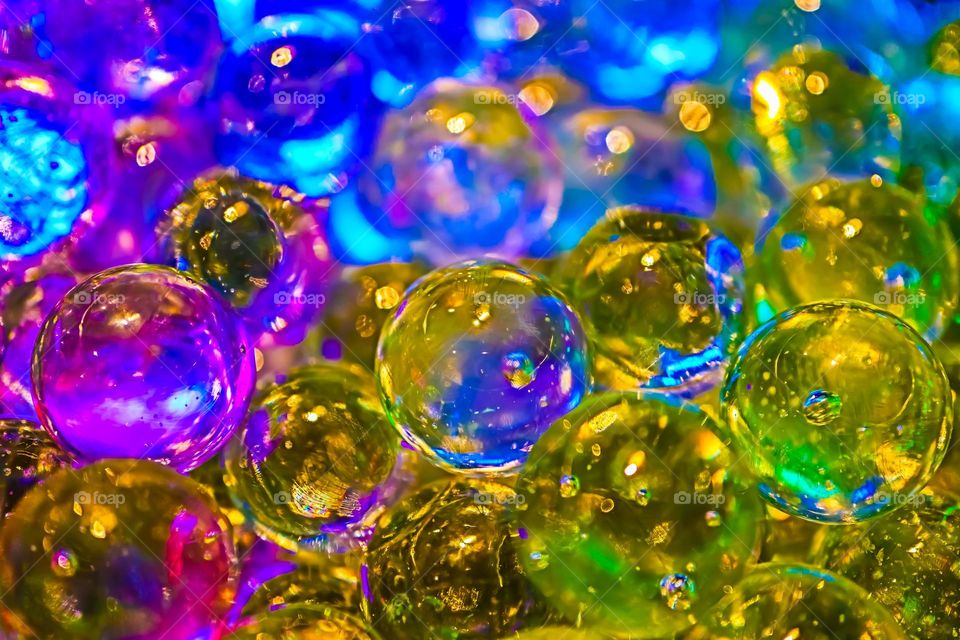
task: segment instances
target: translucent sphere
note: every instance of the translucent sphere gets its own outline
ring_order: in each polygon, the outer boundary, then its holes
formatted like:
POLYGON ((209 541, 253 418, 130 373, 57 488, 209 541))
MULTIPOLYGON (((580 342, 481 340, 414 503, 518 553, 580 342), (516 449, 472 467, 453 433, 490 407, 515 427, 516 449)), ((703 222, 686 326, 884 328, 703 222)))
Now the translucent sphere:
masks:
POLYGON ((3 270, 23 269, 36 263, 46 254, 63 246, 104 215, 110 200, 109 178, 112 168, 109 130, 105 124, 110 120, 104 106, 82 100, 82 93, 37 69, 4 63, 0 68, 0 180, 3 184, 0 194, 0 256, 4 263, 3 270))
POLYGON ((698 625, 689 636, 689 640, 754 640, 761 637, 780 638, 802 638, 806 640, 862 639, 879 640, 905 640, 906 636, 885 608, 854 583, 820 568, 798 564, 769 563, 757 566, 709 613, 700 618, 698 625))
POLYGON ((738 249, 724 237, 715 233, 702 221, 679 215, 634 207, 612 209, 559 264, 556 278, 585 322, 595 352, 598 381, 609 387, 623 389, 640 387, 691 396, 718 383, 724 366, 742 333, 743 267, 738 249))
POLYGON ((413 235, 417 252, 439 263, 489 252, 508 259, 520 255, 552 226, 556 218, 563 188, 561 166, 544 132, 539 129, 525 105, 497 88, 472 85, 442 78, 423 90, 409 106, 386 117, 379 137, 369 173, 362 174, 359 184, 382 220, 380 225, 413 235))
POLYGON ((213 172, 196 180, 158 225, 158 231, 166 245, 167 258, 178 268, 207 283, 230 301, 244 319, 252 338, 263 337, 269 343, 275 341, 297 343, 303 339, 308 325, 318 316, 325 301, 325 280, 332 268, 329 248, 317 219, 300 205, 304 197, 287 188, 277 187, 240 176, 234 169, 213 172))
POLYGON ((586 339, 578 318, 560 294, 542 278, 503 262, 471 261, 436 270, 418 281, 407 293, 382 331, 378 351, 376 375, 381 399, 391 421, 408 443, 439 465, 457 471, 508 471, 523 463, 535 441, 553 421, 576 406, 590 387, 586 339))
POLYGON ((394 107, 403 107, 410 103, 421 88, 437 78, 458 75, 474 66, 475 44, 468 29, 467 9, 471 3, 452 3, 441 0, 406 0, 398 3, 384 3, 370 12, 373 19, 364 24, 365 37, 359 46, 368 47, 376 69, 373 76, 372 89, 377 98, 394 107))
POLYGON ((662 96, 669 82, 681 78, 695 78, 708 70, 718 55, 720 40, 717 31, 721 2, 717 0, 693 0, 684 4, 682 12, 670 4, 644 2, 640 6, 633 0, 606 0, 596 3, 589 0, 568 0, 573 10, 574 20, 579 29, 572 36, 566 49, 570 52, 561 58, 566 71, 586 82, 607 101, 632 104, 662 96))
POLYGON ((231 309, 209 288, 171 268, 149 265, 131 265, 103 271, 78 285, 59 302, 44 323, 34 351, 32 373, 35 406, 44 427, 64 449, 84 461, 105 458, 150 458, 186 472, 210 457, 234 431, 247 412, 254 384, 254 352, 231 309))
POLYGON ((54 472, 71 466, 71 462, 66 454, 58 448, 46 432, 34 423, 24 420, 0 419, 0 464, 3 470, 4 489, 0 499, 0 518, 7 516, 28 490, 54 472))
POLYGON ((316 605, 294 604, 261 615, 249 623, 231 631, 228 637, 238 640, 380 640, 380 636, 363 622, 350 614, 328 606, 316 605))
POLYGON ((772 167, 789 186, 796 186, 820 179, 827 173, 857 178, 873 174, 892 179, 900 168, 900 120, 894 115, 888 88, 879 80, 860 69, 852 68, 836 54, 797 45, 770 69, 760 72, 752 79, 751 90, 755 130, 765 144, 765 152, 772 167))
POLYGON ((825 565, 859 585, 874 599, 886 607, 911 638, 951 638, 960 626, 960 614, 955 603, 960 592, 959 557, 960 549, 960 500, 954 495, 924 493, 913 497, 908 508, 882 519, 852 528, 826 528, 821 548, 825 565))
POLYGON ((829 180, 811 186, 780 215, 770 220, 758 241, 756 269, 751 271, 759 281, 754 287, 758 315, 763 322, 775 313, 797 305, 833 298, 850 298, 880 306, 905 320, 928 339, 939 336, 952 318, 960 295, 960 257, 946 223, 921 198, 899 187, 876 180, 848 183, 829 180))
POLYGON ((471 0, 466 3, 472 39, 485 55, 481 65, 484 70, 503 78, 525 79, 538 65, 555 64, 562 58, 571 42, 574 27, 572 3, 568 0, 471 0))
POLYGON ((540 614, 532 587, 519 564, 508 523, 508 508, 517 503, 519 496, 506 485, 476 480, 451 483, 443 481, 429 485, 387 512, 379 523, 369 546, 362 578, 365 612, 377 630, 392 640, 418 640, 431 633, 439 637, 474 638, 500 638, 520 628, 540 614))
POLYGON ((278 184, 286 184, 310 196, 322 196, 342 190, 372 139, 376 126, 376 109, 371 90, 371 67, 356 46, 361 37, 360 21, 347 13, 328 8, 315 8, 310 13, 269 15, 231 42, 219 63, 214 93, 221 119, 216 151, 223 165, 235 165, 244 175, 278 184))
POLYGON ((358 610, 358 601, 360 596, 359 579, 363 552, 359 549, 347 553, 327 554, 289 553, 264 540, 258 540, 257 545, 264 544, 274 549, 274 553, 256 547, 243 558, 243 585, 234 604, 233 610, 239 618, 260 616, 265 612, 292 605, 336 606, 348 610, 358 610))
POLYGON ((82 273, 95 273, 107 268, 137 262, 159 262, 163 260, 155 229, 160 216, 180 198, 189 177, 198 175, 216 165, 209 116, 204 109, 188 109, 181 106, 163 109, 155 106, 149 113, 114 122, 114 152, 118 166, 113 183, 122 185, 122 197, 115 197, 103 220, 80 237, 67 255, 71 268, 82 273))
POLYGON ((124 106, 128 100, 151 100, 168 96, 174 100, 181 99, 181 90, 194 94, 202 91, 201 81, 211 70, 220 50, 220 34, 216 13, 212 4, 187 0, 112 0, 107 4, 92 2, 66 3, 55 0, 22 0, 18 5, 18 17, 33 34, 33 45, 37 56, 60 68, 65 77, 75 78, 82 87, 90 92, 84 94, 88 102, 98 101, 116 108, 124 106), (91 55, 91 44, 96 46, 96 55, 91 55))
POLYGON ((426 273, 427 268, 419 263, 385 263, 344 269, 339 279, 332 285, 322 325, 323 340, 322 351, 326 358, 334 360, 342 359, 363 364, 372 370, 375 365, 376 349, 381 330, 402 300, 404 293, 411 284, 426 273))
POLYGON ((633 109, 588 108, 570 115, 561 122, 558 137, 568 169, 576 176, 566 182, 566 190, 585 191, 594 196, 592 202, 587 201, 595 215, 586 216, 582 206, 568 205, 566 194, 561 211, 562 215, 569 208, 575 209, 568 215, 589 218, 583 222, 590 224, 600 218, 607 207, 629 205, 639 202, 652 207, 683 207, 688 215, 707 217, 714 213, 717 205, 717 187, 710 154, 702 141, 669 126, 662 118, 633 109))
POLYGON ((747 338, 730 367, 721 392, 722 410, 735 441, 756 477, 762 497, 787 513, 822 522, 848 523, 863 520, 898 507, 926 484, 943 459, 953 428, 953 398, 944 369, 924 340, 903 321, 881 309, 855 301, 831 301, 795 308, 762 325, 747 338))
POLYGON ((1 285, 2 308, 0 315, 5 346, 0 364, 0 414, 5 417, 37 421, 37 414, 32 399, 31 363, 34 347, 44 320, 57 304, 77 283, 77 278, 72 272, 50 271, 34 279, 26 275, 16 276, 1 285))
POLYGON ((559 421, 536 443, 518 481, 518 508, 515 516, 521 561, 533 583, 566 618, 612 633, 637 638, 660 638, 679 633, 691 625, 691 619, 715 604, 753 561, 759 539, 761 504, 753 489, 738 475, 737 458, 720 440, 711 421, 698 412, 628 394, 608 393, 590 396, 578 408, 559 421))
POLYGON ((399 453, 399 440, 385 418, 374 390, 373 380, 360 367, 326 364, 295 370, 281 383, 270 387, 256 400, 246 423, 224 452, 227 484, 235 499, 246 508, 260 532, 287 548, 335 549, 365 535, 382 506, 383 484, 389 477, 399 453))
POLYGON ((187 638, 225 612, 232 597, 235 558, 228 523, 207 494, 194 482, 150 461, 110 460, 75 470, 62 470, 25 495, 0 530, 0 581, 4 616, 17 628, 27 628, 39 637, 96 638, 170 637, 187 638))

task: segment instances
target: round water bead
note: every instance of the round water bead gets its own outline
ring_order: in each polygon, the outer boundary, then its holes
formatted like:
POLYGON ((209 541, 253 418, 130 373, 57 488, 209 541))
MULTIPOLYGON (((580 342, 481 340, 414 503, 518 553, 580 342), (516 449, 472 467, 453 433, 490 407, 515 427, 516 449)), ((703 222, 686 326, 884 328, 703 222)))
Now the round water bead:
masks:
POLYGON ((83 273, 94 273, 107 268, 140 261, 153 263, 162 261, 155 229, 158 220, 181 196, 185 183, 179 176, 196 176, 216 165, 209 116, 206 110, 172 107, 167 109, 154 105, 149 113, 114 121, 114 155, 119 163, 113 183, 122 185, 124 197, 114 198, 103 221, 79 237, 67 256, 72 268, 83 273))
POLYGON ((522 80, 534 74, 538 67, 550 68, 547 63, 558 63, 571 43, 569 36, 574 29, 572 3, 568 0, 472 0, 466 4, 468 11, 467 19, 473 36, 473 40, 485 55, 481 65, 484 72, 503 78, 522 80))
POLYGON ((713 422, 699 412, 630 394, 606 393, 588 397, 578 408, 554 424, 534 447, 519 478, 516 523, 521 560, 535 586, 568 618, 611 633, 638 638, 659 638, 681 632, 690 625, 690 619, 718 601, 752 561, 759 538, 761 504, 754 491, 736 472, 736 456, 718 439, 713 422))
POLYGON ((389 511, 381 518, 370 544, 361 576, 365 613, 377 630, 393 640, 421 639, 429 631, 441 638, 501 638, 542 616, 530 584, 523 572, 512 543, 507 510, 521 498, 506 485, 479 480, 464 480, 452 483, 441 481, 427 486, 389 511))
POLYGON ((325 364, 295 370, 282 383, 269 387, 255 402, 247 422, 225 449, 226 482, 236 501, 248 511, 261 534, 289 549, 338 549, 366 536, 381 507, 386 490, 383 484, 388 480, 399 453, 399 440, 383 414, 369 375, 359 367, 325 364))
POLYGON ((216 147, 222 165, 236 165, 244 175, 278 184, 286 184, 310 196, 321 196, 341 191, 371 142, 376 123, 377 108, 371 92, 371 67, 355 45, 362 35, 359 20, 348 13, 328 8, 315 8, 310 13, 270 15, 264 18, 233 40, 220 60, 214 94, 220 113, 220 129, 216 147))
POLYGON ((0 416, 29 420, 37 420, 37 412, 33 405, 31 375, 31 360, 35 344, 44 320, 57 304, 77 283, 77 277, 72 273, 55 269, 36 274, 30 270, 12 278, 0 286, 0 297, 3 301, 0 319, 5 346, 0 364, 0 416))
POLYGON ((756 132, 764 142, 766 154, 772 167, 787 185, 798 186, 830 174, 857 178, 877 173, 885 178, 893 178, 899 169, 901 128, 899 119, 894 115, 888 88, 865 70, 852 67, 836 54, 797 45, 771 68, 757 74, 751 81, 752 108, 756 132))
POLYGON ((761 326, 745 340, 729 369, 721 393, 723 412, 736 444, 748 460, 764 498, 787 513, 820 522, 848 523, 863 520, 897 507, 926 484, 942 460, 953 429, 953 396, 944 370, 926 342, 903 321, 881 309, 855 301, 843 300, 812 304, 787 311, 761 326))
POLYGON ((421 263, 385 263, 344 269, 338 280, 331 285, 330 302, 323 317, 322 332, 325 336, 322 347, 323 355, 329 359, 344 359, 362 364, 372 369, 375 365, 377 341, 383 326, 399 304, 407 288, 428 271, 421 263))
POLYGON ((378 351, 376 375, 381 399, 392 423, 408 443, 442 467, 459 471, 508 471, 522 464, 534 442, 553 422, 578 404, 590 387, 586 339, 579 320, 562 296, 545 279, 510 264, 488 261, 469 261, 433 271, 416 283, 407 293, 382 331, 378 351))
POLYGON ((628 205, 639 202, 651 207, 671 207, 682 205, 687 214, 702 217, 711 216, 717 207, 717 186, 709 151, 702 141, 680 130, 676 131, 661 118, 633 109, 588 108, 572 114, 561 121, 557 135, 568 171, 574 175, 566 180, 566 191, 586 191, 592 198, 583 202, 596 213, 587 217, 578 197, 568 206, 566 192, 561 210, 561 221, 568 216, 580 218, 588 225, 600 218, 606 207, 628 205))
POLYGON ((369 172, 361 174, 358 183, 391 233, 411 233, 418 253, 440 264, 459 258, 490 253, 509 259, 523 254, 530 245, 545 234, 555 221, 563 190, 561 166, 544 131, 540 130, 526 106, 498 88, 474 85, 442 78, 423 90, 407 108, 391 113, 384 121, 369 172))
POLYGON ((216 13, 212 4, 187 0, 112 0, 107 4, 95 2, 61 2, 57 0, 25 0, 18 3, 18 17, 32 34, 35 52, 38 57, 60 68, 66 77, 75 78, 85 90, 83 99, 120 108, 129 100, 156 100, 160 97, 170 97, 174 102, 193 103, 187 99, 203 91, 202 82, 210 72, 220 51, 220 34, 216 13), (91 55, 91 44, 96 47, 96 55, 91 55))
POLYGON ((925 492, 910 499, 910 508, 903 509, 888 517, 850 529, 830 527, 826 529, 819 550, 826 566, 856 583, 891 612, 911 639, 952 638, 960 626, 960 613, 956 605, 960 592, 960 502, 956 495, 940 493, 930 494, 925 492))
POLYGON ((698 77, 710 68, 719 53, 718 21, 721 4, 720 0, 693 0, 684 4, 682 12, 667 3, 643 3, 642 8, 633 0, 607 0, 595 3, 590 0, 567 0, 572 8, 577 31, 565 48, 567 53, 560 58, 566 71, 588 83, 608 102, 636 104, 646 99, 650 105, 666 90, 668 83, 677 79, 698 77))
POLYGON ((39 637, 63 637, 88 639, 149 637, 192 638, 194 632, 225 612, 232 598, 235 559, 228 524, 208 494, 195 482, 151 461, 110 460, 75 470, 60 470, 25 495, 0 530, 0 581, 4 616, 17 628, 27 627, 39 637))
POLYGON ((376 97, 394 107, 403 107, 410 103, 421 88, 436 78, 459 75, 474 66, 476 56, 468 25, 467 10, 473 3, 452 3, 439 0, 404 0, 393 5, 385 3, 371 12, 371 20, 363 25, 365 36, 359 46, 368 48, 376 69, 373 76, 372 90, 376 97))
POLYGON ((905 320, 929 340, 940 335, 952 318, 960 293, 960 258, 948 226, 921 197, 897 186, 885 183, 876 176, 871 180, 844 183, 831 179, 812 185, 778 216, 771 218, 759 236, 754 274, 759 281, 753 287, 757 315, 762 323, 775 313, 801 304, 835 298, 850 298, 880 306, 905 320))
POLYGON ((691 396, 718 383, 722 370, 741 334, 743 286, 741 257, 737 248, 724 237, 715 233, 701 220, 637 207, 623 207, 610 210, 559 265, 556 278, 585 322, 595 352, 598 381, 611 388, 628 389, 638 387, 691 396))
POLYGON ((257 616, 269 611, 297 604, 335 606, 350 610, 357 610, 360 595, 359 578, 362 559, 360 550, 334 554, 290 554, 273 544, 261 539, 255 544, 271 546, 274 551, 257 549, 243 558, 242 584, 232 610, 239 616, 257 616))
POLYGON ((57 470, 70 467, 71 462, 66 454, 58 448, 46 432, 34 423, 24 420, 0 419, 0 466, 3 470, 4 486, 3 493, 0 497, 0 518, 6 517, 29 489, 57 470))
POLYGON ((41 259, 43 255, 67 243, 104 215, 111 197, 109 184, 112 167, 108 123, 110 118, 102 105, 89 103, 72 87, 37 69, 5 63, 0 66, 0 183, 0 259, 4 261, 3 270, 24 269, 41 259))
POLYGON ((102 271, 74 288, 55 307, 43 325, 33 354, 32 375, 35 407, 45 428, 63 448, 84 461, 105 458, 147 458, 168 464, 181 471, 193 470, 220 448, 246 414, 254 384, 254 351, 231 309, 209 288, 174 269, 152 265, 130 265, 102 271))
POLYGON ((159 223, 158 232, 165 243, 167 258, 178 268, 209 284, 229 301, 245 320, 251 337, 256 341, 295 343, 302 341, 309 324, 318 316, 325 299, 325 277, 332 269, 329 248, 317 219, 302 206, 303 196, 285 187, 278 187, 240 176, 235 169, 216 170, 197 179, 159 223))
POLYGON ((361 620, 348 613, 329 606, 298 604, 293 604, 259 616, 255 620, 230 631, 229 637, 236 640, 380 640, 380 636, 361 620))
POLYGON ((816 567, 799 564, 768 563, 757 566, 713 609, 701 618, 687 640, 754 640, 761 637, 812 640, 858 639, 867 640, 905 640, 906 636, 884 607, 870 598, 866 592, 851 581, 816 567))

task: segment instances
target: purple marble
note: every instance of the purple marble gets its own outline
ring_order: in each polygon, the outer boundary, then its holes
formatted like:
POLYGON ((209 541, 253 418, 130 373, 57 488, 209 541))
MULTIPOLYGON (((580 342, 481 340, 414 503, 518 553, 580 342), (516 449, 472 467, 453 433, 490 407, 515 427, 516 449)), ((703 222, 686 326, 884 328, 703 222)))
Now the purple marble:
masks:
POLYGON ((42 328, 34 353, 32 374, 35 406, 44 427, 64 449, 83 460, 110 458, 146 458, 167 464, 182 472, 193 469, 214 454, 245 417, 254 385, 255 371, 253 349, 238 319, 221 298, 206 286, 168 267, 139 264, 105 270, 80 284, 58 303, 42 328))

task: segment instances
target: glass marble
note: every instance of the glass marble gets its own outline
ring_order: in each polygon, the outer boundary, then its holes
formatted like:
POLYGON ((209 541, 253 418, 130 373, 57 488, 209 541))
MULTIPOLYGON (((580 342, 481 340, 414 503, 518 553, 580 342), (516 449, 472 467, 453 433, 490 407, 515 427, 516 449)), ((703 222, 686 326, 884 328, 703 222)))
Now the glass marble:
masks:
POLYGON ((831 527, 824 531, 820 548, 825 566, 854 582, 890 611, 910 639, 951 638, 960 626, 960 613, 955 604, 960 593, 960 500, 953 494, 925 492, 915 496, 907 509, 900 510, 888 518, 860 525, 852 530, 831 527))
POLYGON ((159 464, 148 461, 109 460, 75 470, 60 470, 25 495, 0 530, 0 584, 3 590, 2 615, 24 634, 48 638, 141 638, 148 637, 193 638, 197 630, 225 613, 232 597, 236 561, 227 522, 209 496, 196 483, 159 464))
POLYGON ((106 458, 147 458, 168 464, 180 471, 192 470, 216 452, 243 419, 251 399, 255 375, 253 349, 232 310, 211 289, 174 269, 153 265, 128 265, 99 272, 70 291, 55 307, 43 325, 34 350, 32 369, 34 403, 43 425, 61 447, 82 460, 106 458))
POLYGON ((431 633, 442 638, 500 638, 537 620, 542 612, 517 557, 508 520, 508 512, 520 497, 506 485, 482 480, 463 480, 451 483, 443 481, 428 485, 382 516, 370 543, 361 576, 365 615, 382 635, 393 640, 418 640, 431 633))
POLYGON ((507 472, 522 464, 533 444, 552 422, 576 406, 591 386, 586 336, 578 318, 561 294, 544 279, 513 265, 491 261, 468 261, 431 272, 410 288, 383 329, 378 347, 376 375, 380 397, 391 421, 405 441, 436 464, 454 471, 507 472))
POLYGON ((846 183, 831 179, 812 185, 779 214, 768 219, 758 238, 752 292, 757 317, 762 323, 778 312, 798 305, 833 298, 855 299, 879 306, 900 317, 929 340, 941 334, 954 315, 960 293, 960 258, 952 234, 936 208, 914 193, 876 178, 846 183))
POLYGON ((379 109, 371 91, 371 64, 355 45, 361 37, 360 20, 348 13, 329 8, 301 14, 293 13, 267 16, 231 42, 220 61, 213 96, 219 108, 220 123, 217 140, 217 153, 222 165, 235 165, 244 175, 273 183, 287 185, 311 197, 325 196, 342 190, 372 141, 379 109))
POLYGON ((722 411, 736 445, 753 471, 762 497, 786 513, 819 522, 850 523, 865 520, 901 506, 926 484, 943 459, 953 428, 953 396, 945 371, 927 343, 902 320, 874 306, 850 300, 836 300, 794 308, 765 323, 746 339, 728 370, 721 393, 722 411))
POLYGON ((301 342, 310 324, 319 316, 325 301, 326 280, 333 268, 328 244, 315 212, 308 209, 302 195, 284 187, 278 187, 241 176, 235 169, 215 170, 198 178, 158 224, 158 233, 170 263, 209 285, 229 301, 245 321, 251 338, 259 345, 301 342))
POLYGON ((86 100, 120 108, 129 100, 146 102, 161 99, 178 100, 183 91, 200 93, 202 83, 209 74, 221 49, 218 22, 212 3, 183 0, 112 0, 107 4, 95 2, 63 2, 56 0, 24 0, 18 3, 17 15, 23 26, 32 34, 35 55, 58 69, 62 76, 75 80, 86 92, 86 100))
POLYGON ((51 269, 36 275, 30 271, 12 278, 0 286, 0 297, 3 301, 0 316, 5 347, 0 365, 0 413, 4 417, 37 421, 37 412, 34 407, 32 395, 31 364, 34 347, 44 320, 57 304, 78 282, 77 276, 65 270, 51 269))
POLYGON ((900 167, 901 124, 894 112, 889 88, 855 63, 850 64, 836 54, 798 45, 768 69, 760 72, 750 79, 751 101, 755 132, 762 141, 764 152, 771 167, 788 186, 795 187, 823 178, 826 174, 854 178, 877 174, 886 179, 894 178, 900 167))
POLYGON ((109 117, 102 106, 84 101, 73 87, 37 68, 6 63, 0 64, 0 183, 0 255, 6 271, 26 268, 35 264, 46 254, 68 244, 93 223, 101 219, 110 205, 112 164, 110 156, 109 117))
POLYGON ((347 268, 340 274, 340 278, 331 285, 330 302, 323 317, 321 331, 324 335, 322 346, 324 356, 333 360, 341 359, 362 364, 372 370, 375 366, 377 344, 382 328, 399 304, 409 286, 428 271, 422 263, 383 263, 360 267, 347 268))
POLYGON ((851 581, 816 567, 799 564, 768 563, 757 566, 712 610, 701 618, 698 625, 689 636, 688 640, 754 640, 762 637, 813 640, 857 639, 864 640, 906 640, 904 633, 883 606, 870 598, 866 592, 851 581))
POLYGON ((384 415, 369 374, 359 367, 331 363, 294 370, 280 383, 270 387, 256 400, 246 423, 225 450, 226 483, 237 503, 244 506, 262 535, 289 549, 339 550, 367 537, 371 526, 382 509, 386 483, 399 454, 399 440, 384 415))
POLYGON ((48 476, 57 471, 72 466, 69 457, 59 449, 46 432, 36 424, 27 420, 0 419, 0 466, 3 470, 4 486, 3 492, 0 496, 0 516, 5 519, 30 488, 41 482, 48 476))
POLYGON ((384 121, 368 171, 361 173, 357 183, 378 214, 373 224, 391 233, 410 233, 416 252, 438 264, 489 253, 508 260, 524 253, 531 244, 544 235, 555 222, 563 190, 562 169, 551 140, 524 103, 505 91, 491 86, 474 85, 451 79, 440 79, 425 88, 407 108, 389 113, 384 121))
POLYGON ((530 578, 550 603, 569 619, 611 634, 640 638, 670 637, 689 627, 692 619, 717 602, 754 560, 760 535, 761 502, 738 468, 736 455, 723 444, 712 421, 698 411, 638 396, 611 392, 588 397, 577 409, 555 423, 536 444, 518 480, 515 522, 520 559, 530 578))
POLYGON ((598 382, 612 388, 627 389, 640 387, 683 396, 694 395, 719 383, 726 362, 742 335, 743 266, 738 248, 702 221, 682 215, 637 207, 611 208, 570 253, 560 260, 555 277, 585 322, 595 353, 598 382))
POLYGON ((248 624, 232 630, 228 637, 237 640, 380 640, 381 636, 371 629, 361 620, 346 612, 327 606, 296 604, 278 609, 265 614, 248 624))

